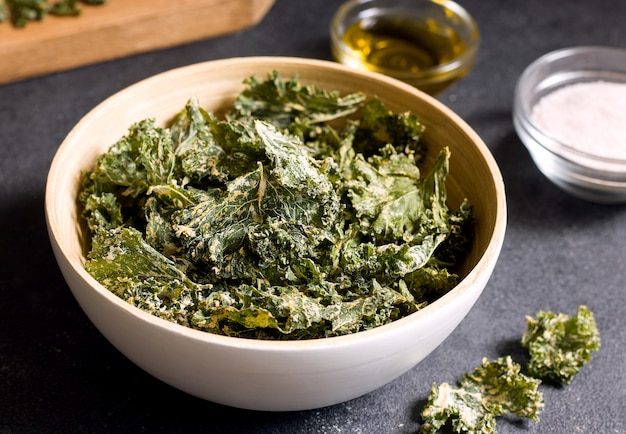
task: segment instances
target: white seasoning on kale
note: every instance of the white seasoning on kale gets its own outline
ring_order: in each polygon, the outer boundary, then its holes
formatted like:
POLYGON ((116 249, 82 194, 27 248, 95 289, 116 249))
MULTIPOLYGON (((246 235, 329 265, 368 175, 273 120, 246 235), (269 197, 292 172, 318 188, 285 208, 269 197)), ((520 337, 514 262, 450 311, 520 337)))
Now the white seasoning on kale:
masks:
POLYGON ((626 83, 619 83, 600 81, 595 81, 565 86, 541 98, 534 107, 531 115, 534 122, 547 134, 560 142, 580 151, 600 157, 626 160, 626 83))

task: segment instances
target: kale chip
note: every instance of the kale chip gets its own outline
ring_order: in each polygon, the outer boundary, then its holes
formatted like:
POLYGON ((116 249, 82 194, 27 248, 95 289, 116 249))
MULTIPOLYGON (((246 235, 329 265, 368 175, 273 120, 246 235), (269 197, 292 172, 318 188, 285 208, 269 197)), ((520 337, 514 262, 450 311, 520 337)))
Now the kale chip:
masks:
POLYGON ((585 306, 580 306, 573 316, 541 310, 536 314, 536 318, 526 316, 527 328, 520 342, 530 352, 529 372, 535 377, 569 385, 574 377, 584 365, 591 361, 592 353, 600 349, 600 338, 593 313, 585 306))
POLYGON ((527 376, 521 373, 521 366, 513 361, 509 355, 492 361, 485 358, 473 372, 463 375, 457 387, 450 386, 448 383, 434 384, 429 395, 427 404, 421 414, 423 421, 419 432, 423 434, 435 434, 445 427, 451 428, 454 433, 470 432, 480 434, 496 433, 496 417, 509 413, 539 422, 539 413, 544 405, 543 394, 537 389, 542 381, 527 376))

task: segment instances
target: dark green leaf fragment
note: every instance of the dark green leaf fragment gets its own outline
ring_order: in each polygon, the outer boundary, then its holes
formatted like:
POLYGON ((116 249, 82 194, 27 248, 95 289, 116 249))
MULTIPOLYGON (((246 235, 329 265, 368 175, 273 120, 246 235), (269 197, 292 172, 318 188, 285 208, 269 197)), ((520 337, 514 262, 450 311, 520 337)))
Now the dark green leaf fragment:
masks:
POLYGON ((91 5, 102 5, 109 0, 58 0, 54 1, 50 0, 0 0, 0 22, 9 21, 17 28, 22 28, 26 26, 28 22, 35 21, 42 21, 47 15, 64 16, 76 16, 80 15, 81 11, 80 3, 91 5))
POLYGON ((80 14, 81 10, 78 0, 61 0, 55 2, 51 4, 47 12, 52 15, 63 16, 76 16, 80 14))
POLYGON ((449 427, 456 433, 470 432, 480 434, 496 433, 496 418, 509 413, 535 421, 539 421, 539 413, 544 405, 543 396, 538 389, 540 380, 520 374, 521 367, 508 356, 491 361, 485 358, 476 370, 463 376, 459 382, 458 387, 452 387, 448 383, 434 384, 422 414, 423 423, 420 427, 420 433, 435 433, 445 427, 449 427))
POLYGON ((521 345, 528 349, 531 357, 528 367, 530 374, 536 377, 566 384, 570 384, 574 377, 592 358, 592 353, 600 348, 600 338, 593 313, 585 306, 580 306, 576 314, 572 316, 561 313, 555 313, 542 310, 536 313, 536 318, 526 317, 527 329, 521 340, 521 345))
POLYGON ((199 293, 208 288, 206 285, 200 285, 191 281, 177 265, 144 241, 142 233, 132 228, 116 228, 109 230, 102 230, 95 234, 92 241, 93 246, 85 267, 90 274, 119 297, 132 304, 162 318, 189 326, 187 309, 194 306, 199 293))
POLYGON ((95 170, 91 176, 97 183, 124 187, 123 195, 134 198, 146 192, 150 186, 167 184, 172 181, 175 165, 175 156, 171 137, 167 131, 154 125, 154 120, 144 120, 132 126, 126 136, 119 141, 105 154, 98 159, 95 170))
POLYGON ((100 195, 94 194, 85 194, 83 200, 84 205, 82 215, 87 221, 89 229, 94 232, 100 229, 112 229, 121 226, 124 222, 121 205, 114 194, 109 192, 104 192, 100 195))
POLYGON ((410 112, 394 113, 387 109, 379 99, 374 98, 367 102, 363 110, 361 121, 355 134, 354 145, 357 152, 367 154, 388 144, 393 145, 398 152, 412 155, 417 163, 421 162, 426 154, 426 147, 421 138, 425 128, 416 115, 410 112))
POLYGON ((48 0, 6 0, 11 18, 11 20, 14 26, 20 28, 24 27, 29 21, 38 21, 43 19, 47 12, 48 8, 48 0))
POLYGON ((279 74, 275 71, 268 74, 266 80, 260 82, 254 75, 244 81, 248 86, 237 98, 232 109, 228 115, 228 119, 244 122, 253 122, 258 119, 262 119, 281 129, 295 129, 302 132, 310 128, 315 124, 320 124, 344 117, 357 111, 366 97, 360 93, 341 96, 339 92, 329 92, 312 84, 302 85, 297 76, 285 81, 279 74))
POLYGON ((197 99, 193 98, 187 103, 185 108, 176 118, 170 127, 175 152, 179 159, 180 169, 183 174, 196 181, 210 180, 225 181, 229 178, 228 168, 224 167, 227 156, 218 137, 218 122, 214 117, 199 106, 197 99))

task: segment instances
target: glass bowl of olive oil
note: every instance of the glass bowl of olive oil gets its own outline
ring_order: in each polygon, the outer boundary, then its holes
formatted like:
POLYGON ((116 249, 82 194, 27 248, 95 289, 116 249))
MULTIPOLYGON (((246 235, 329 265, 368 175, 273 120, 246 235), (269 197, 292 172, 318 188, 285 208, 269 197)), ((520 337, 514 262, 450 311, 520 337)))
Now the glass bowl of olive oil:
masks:
POLYGON ((470 71, 474 63, 480 40, 480 34, 476 22, 468 12, 455 2, 446 0, 348 0, 337 10, 331 24, 331 47, 334 58, 339 62, 354 68, 382 73, 406 82, 431 95, 439 94, 470 71))

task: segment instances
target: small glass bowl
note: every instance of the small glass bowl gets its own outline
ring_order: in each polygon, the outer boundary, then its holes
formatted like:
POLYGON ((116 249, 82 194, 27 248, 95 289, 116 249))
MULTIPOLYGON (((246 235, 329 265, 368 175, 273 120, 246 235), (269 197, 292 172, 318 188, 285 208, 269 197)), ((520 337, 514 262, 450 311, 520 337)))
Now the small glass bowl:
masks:
POLYGON ((513 120, 516 131, 540 171, 550 180, 565 191, 579 198, 595 203, 626 203, 626 155, 623 159, 606 158, 581 151, 556 139, 536 124, 532 118, 532 110, 541 98, 562 87, 579 83, 600 82, 626 83, 626 50, 617 48, 596 46, 583 46, 560 49, 544 55, 529 65, 521 76, 516 86, 513 109, 513 120))
MULTIPOLYGON (((331 23, 331 49, 335 60, 348 66, 363 70, 375 71, 403 81, 431 95, 439 94, 470 71, 474 64, 480 40, 479 28, 472 16, 461 6, 451 0, 347 0, 336 12, 331 23), (434 66, 407 69, 405 60, 397 52, 393 54, 396 58, 393 66, 377 64, 367 61, 363 52, 350 47, 344 40, 345 32, 355 23, 361 21, 365 27, 381 19, 394 20, 400 19, 407 23, 412 22, 424 27, 429 32, 434 32, 432 36, 451 35, 461 41, 444 61, 436 60, 434 66)), ((404 36, 410 38, 404 26, 404 36)))

